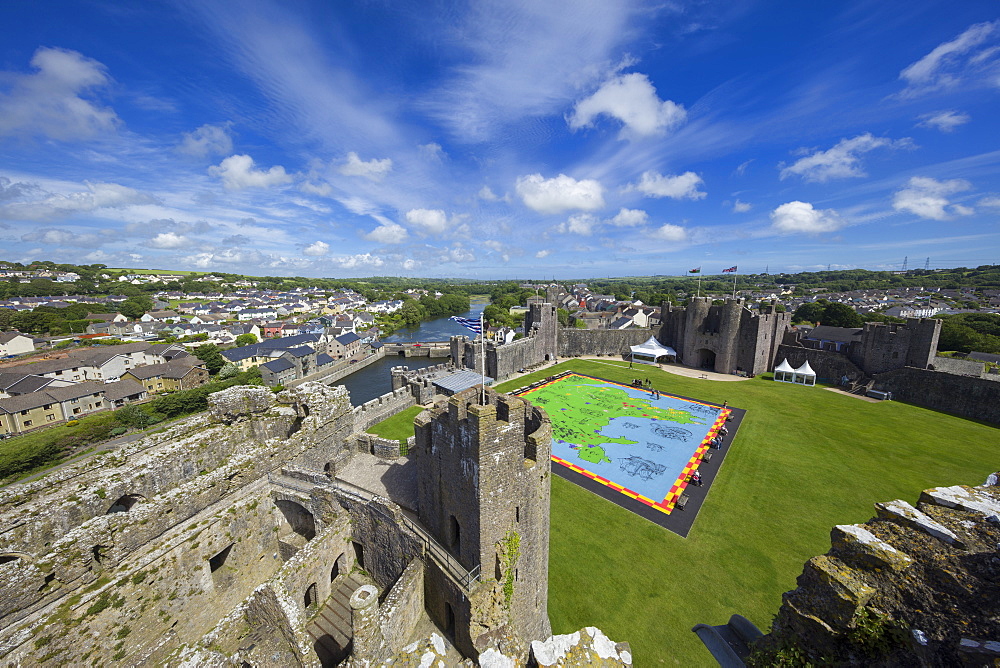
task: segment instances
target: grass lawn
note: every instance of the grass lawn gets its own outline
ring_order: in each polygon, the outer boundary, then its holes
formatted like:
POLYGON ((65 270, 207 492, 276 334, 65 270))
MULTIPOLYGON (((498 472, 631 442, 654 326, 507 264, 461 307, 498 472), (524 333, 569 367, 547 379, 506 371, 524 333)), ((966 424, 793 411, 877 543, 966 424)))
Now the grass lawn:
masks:
POLYGON ((913 503, 923 488, 957 484, 980 484, 996 466, 997 428, 897 402, 870 403, 821 389, 776 383, 762 376, 742 382, 720 382, 676 376, 648 366, 636 371, 610 363, 576 360, 497 386, 505 392, 565 369, 627 383, 638 375, 650 378, 661 391, 747 409, 743 424, 688 538, 677 536, 559 478, 552 477, 549 608, 554 633, 568 633, 588 625, 598 626, 614 640, 631 642, 637 665, 715 665, 690 628, 697 623, 723 624, 734 611, 743 614, 766 631, 780 605, 782 592, 793 588, 806 560, 829 550, 829 532, 835 524, 862 523, 874 515, 873 503, 900 498, 913 503))
MULTIPOLYGON (((697 623, 723 624, 736 611, 766 630, 780 605, 782 593, 793 588, 806 560, 827 551, 833 525, 865 522, 874 515, 873 503, 901 498, 914 504, 921 490, 934 486, 981 483, 997 466, 994 454, 1000 432, 994 427, 897 402, 870 403, 824 390, 775 382, 764 376, 741 382, 720 382, 676 376, 651 367, 630 370, 624 363, 575 360, 496 386, 506 392, 566 369, 627 384, 634 376, 649 377, 656 388, 666 392, 746 409, 748 414, 688 538, 681 538, 556 476, 552 476, 549 588, 549 611, 554 633, 570 633, 584 626, 598 626, 614 640, 631 642, 636 665, 716 665, 690 629, 697 623)), ((413 434, 412 420, 422 408, 413 407, 368 430, 388 438, 405 438, 413 434)))
POLYGON ((367 432, 384 438, 404 441, 409 437, 414 435, 414 427, 413 422, 417 415, 425 409, 421 406, 413 406, 369 428, 367 432))

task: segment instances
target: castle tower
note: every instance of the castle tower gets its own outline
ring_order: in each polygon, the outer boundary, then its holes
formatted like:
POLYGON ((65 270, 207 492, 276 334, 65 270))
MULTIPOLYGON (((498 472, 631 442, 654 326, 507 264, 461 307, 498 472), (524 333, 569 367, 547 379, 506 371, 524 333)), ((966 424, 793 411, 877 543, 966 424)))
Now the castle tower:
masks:
POLYGON ((881 373, 906 366, 925 368, 932 363, 936 354, 942 321, 930 318, 910 318, 903 324, 866 323, 862 332, 860 365, 867 374, 881 373))
POLYGON ((457 646, 478 652, 487 632, 505 626, 525 642, 546 638, 551 631, 547 613, 547 583, 550 480, 551 424, 542 410, 519 398, 486 390, 486 405, 479 405, 479 387, 461 392, 417 417, 415 424, 419 519, 434 537, 467 572, 479 573, 480 581, 470 590, 462 591, 448 584, 445 572, 428 575, 443 585, 425 587, 427 611, 444 630, 451 628, 457 646))
POLYGON ((558 347, 557 339, 558 333, 558 322, 556 305, 549 303, 532 303, 525 316, 524 327, 526 336, 531 337, 535 342, 534 346, 536 362, 555 360, 557 355, 558 347))

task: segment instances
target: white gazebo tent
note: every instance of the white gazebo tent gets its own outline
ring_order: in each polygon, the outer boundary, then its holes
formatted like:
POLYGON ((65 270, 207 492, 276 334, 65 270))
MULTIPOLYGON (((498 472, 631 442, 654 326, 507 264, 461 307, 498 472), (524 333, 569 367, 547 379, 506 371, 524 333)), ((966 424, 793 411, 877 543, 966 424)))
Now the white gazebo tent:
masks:
POLYGON ((671 356, 675 358, 677 354, 675 350, 669 346, 665 346, 658 342, 652 335, 648 340, 641 344, 633 346, 630 346, 631 356, 634 361, 646 362, 642 360, 635 360, 636 356, 649 357, 654 363, 659 357, 666 356, 671 356))
POLYGON ((795 371, 788 362, 787 358, 785 358, 780 365, 777 366, 774 371, 774 380, 780 382, 794 382, 795 371))
POLYGON ((814 386, 816 383, 816 374, 809 364, 807 359, 800 367, 794 370, 793 378, 793 382, 809 386, 814 386))

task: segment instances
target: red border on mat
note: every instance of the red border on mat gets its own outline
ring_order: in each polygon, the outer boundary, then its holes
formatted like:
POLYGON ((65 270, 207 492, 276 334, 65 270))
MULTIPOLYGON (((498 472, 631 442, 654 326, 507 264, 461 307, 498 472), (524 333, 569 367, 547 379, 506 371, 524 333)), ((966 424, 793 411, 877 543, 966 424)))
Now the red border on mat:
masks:
MULTIPOLYGON (((550 455, 552 461, 655 509, 667 514, 671 513, 688 483, 690 475, 698 468, 713 439, 724 424, 731 410, 723 407, 718 417, 683 469, 663 500, 655 501, 620 485, 595 474, 588 470, 554 455, 550 455)), ((539 389, 573 377, 585 378, 632 389, 643 389, 622 383, 575 372, 571 372, 525 391, 516 393, 516 396, 525 396, 539 389)), ((661 395, 690 403, 715 407, 715 405, 692 400, 661 392, 661 395)))

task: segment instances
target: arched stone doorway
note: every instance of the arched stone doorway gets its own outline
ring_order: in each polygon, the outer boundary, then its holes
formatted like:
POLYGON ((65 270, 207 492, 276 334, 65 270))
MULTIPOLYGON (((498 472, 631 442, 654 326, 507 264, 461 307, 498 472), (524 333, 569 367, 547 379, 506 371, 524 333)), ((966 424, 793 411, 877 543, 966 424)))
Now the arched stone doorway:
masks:
POLYGON ((283 561, 287 561, 310 540, 316 536, 315 523, 312 513, 297 502, 278 498, 274 503, 280 512, 278 516, 278 547, 283 561))
POLYGON ((716 361, 716 355, 714 351, 704 348, 696 351, 695 356, 695 366, 699 368, 714 370, 716 361))

